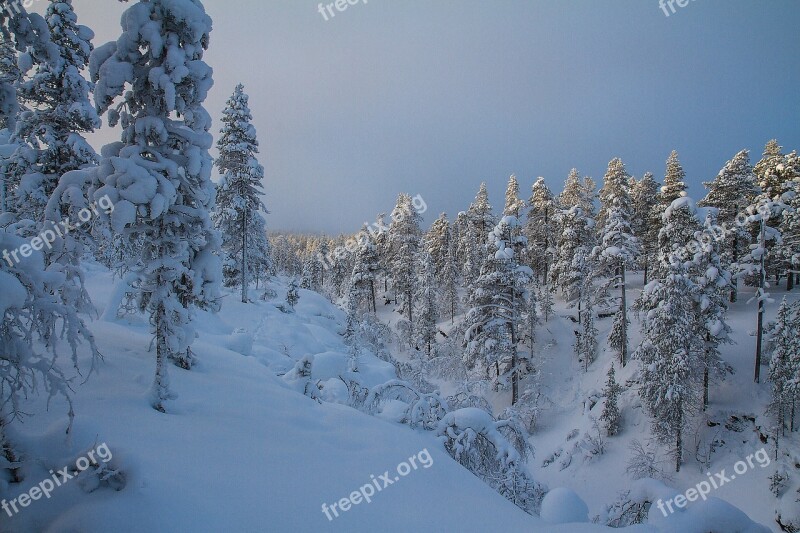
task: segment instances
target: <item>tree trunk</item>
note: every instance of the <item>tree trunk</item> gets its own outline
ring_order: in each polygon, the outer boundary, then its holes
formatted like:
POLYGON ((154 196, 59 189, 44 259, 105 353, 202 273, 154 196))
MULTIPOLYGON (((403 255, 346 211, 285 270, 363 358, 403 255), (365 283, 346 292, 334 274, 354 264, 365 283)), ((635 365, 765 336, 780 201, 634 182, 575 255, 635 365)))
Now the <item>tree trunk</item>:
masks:
MULTIPOLYGON (((168 377, 167 360, 169 356, 164 330, 165 312, 164 303, 159 303, 155 313, 156 335, 156 354, 157 356, 155 377, 153 387, 153 408, 162 413, 166 413, 163 403, 168 397, 168 377)), ((162 280, 159 279, 159 287, 162 280)))
POLYGON ((242 294, 241 293, 242 303, 248 303, 247 292, 247 287, 248 283, 247 274, 247 212, 246 208, 242 215, 242 259, 241 272, 242 294))
MULTIPOLYGON (((762 252, 760 260, 759 281, 759 298, 757 328, 757 340, 755 362, 754 379, 755 383, 760 383, 760 375, 762 354, 763 334, 764 304, 764 298, 763 291, 765 287, 764 254, 762 252)), ((760 231, 760 245, 763 252, 765 244, 765 225, 762 219, 760 231)))
MULTIPOLYGON (((734 277, 731 284, 731 289, 730 302, 735 303, 738 298, 738 278, 734 277)), ((733 263, 738 262, 738 242, 739 244, 738 232, 735 232, 734 234, 733 259, 733 263)))
POLYGON ((787 272, 787 285, 786 290, 791 292, 794 288, 795 276, 790 267, 787 272))
POLYGON ((374 280, 370 280, 370 286, 371 304, 373 313, 377 314, 376 307, 376 293, 375 289, 374 280))
MULTIPOLYGON (((682 439, 682 414, 679 414, 676 444, 676 473, 680 471, 682 460, 682 450, 683 446, 682 439)), ((682 407, 679 402, 679 412, 682 407)))
POLYGON ((622 339, 621 362, 623 368, 626 366, 628 357, 627 323, 627 313, 626 290, 626 268, 624 263, 621 268, 621 308, 623 320, 622 328, 622 339))

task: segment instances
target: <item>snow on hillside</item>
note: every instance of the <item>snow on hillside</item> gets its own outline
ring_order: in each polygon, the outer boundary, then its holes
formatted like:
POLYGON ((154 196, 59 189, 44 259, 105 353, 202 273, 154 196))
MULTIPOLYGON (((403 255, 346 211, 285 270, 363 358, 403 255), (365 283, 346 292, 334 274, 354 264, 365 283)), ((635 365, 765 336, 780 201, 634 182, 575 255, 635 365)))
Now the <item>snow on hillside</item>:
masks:
MULTIPOLYGON (((334 380, 347 371, 346 349, 341 340, 343 313, 315 292, 303 291, 294 315, 278 310, 286 286, 278 281, 273 288, 279 296, 272 302, 237 303, 235 295, 227 298, 221 314, 199 316, 200 340, 194 345, 200 364, 191 371, 170 368, 171 386, 176 395, 166 416, 149 408, 148 393, 154 360, 148 349, 151 339, 141 319, 98 320, 91 324, 105 361, 86 383, 73 383, 76 417, 72 436, 65 438, 65 404, 54 400, 48 408, 42 399, 33 399, 25 409, 33 415, 13 428, 12 438, 31 454, 19 490, 25 491, 104 442, 114 455, 108 465, 125 484, 119 491, 94 481, 87 473, 55 489, 48 500, 35 501, 12 518, 2 515, 0 531, 98 531, 493 531, 504 530, 549 531, 596 531, 604 528, 587 524, 553 525, 524 513, 451 459, 431 433, 418 431, 327 401, 318 402, 291 389, 293 385, 280 377, 304 356, 315 356, 315 380, 334 380), (321 505, 331 506, 389 471, 390 485, 336 517, 327 518, 321 505), (403 477, 393 474, 404 461, 403 477), (417 468, 407 469, 414 457, 417 468)), ((104 269, 89 263, 89 288, 100 313, 113 297, 113 279, 104 269)), ((560 479, 594 507, 612 495, 606 490, 593 494, 600 484, 587 484, 587 471, 560 479)), ((395 377, 391 365, 372 356, 362 358, 358 369, 366 382, 376 384, 395 377)), ((544 503, 563 521, 577 520, 574 502, 554 496, 544 503)), ((679 528, 677 518, 663 523, 661 528, 637 526, 630 531, 699 531, 679 528)), ((740 517, 741 531, 762 530, 740 517)), ((613 453, 603 458, 609 472, 616 467, 613 453)), ((536 437, 540 460, 549 445, 536 437)), ((724 513, 732 512, 723 502, 715 503, 724 513)))

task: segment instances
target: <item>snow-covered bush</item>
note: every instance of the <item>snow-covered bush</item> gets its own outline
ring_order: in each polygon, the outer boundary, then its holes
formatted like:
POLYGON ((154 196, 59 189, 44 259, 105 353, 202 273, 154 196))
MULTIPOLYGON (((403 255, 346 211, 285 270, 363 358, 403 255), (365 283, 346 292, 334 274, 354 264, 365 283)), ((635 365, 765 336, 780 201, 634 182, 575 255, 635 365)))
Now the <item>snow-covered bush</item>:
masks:
POLYGON ((667 481, 671 479, 665 470, 666 460, 658 456, 656 452, 646 447, 638 440, 634 439, 629 447, 631 455, 626 467, 626 473, 634 480, 649 478, 667 481))
POLYGON ((457 461, 513 503, 530 514, 538 514, 546 489, 530 477, 525 466, 526 458, 533 453, 518 424, 510 420, 496 420, 489 414, 477 408, 467 408, 448 413, 441 421, 436 432, 448 452, 457 461))

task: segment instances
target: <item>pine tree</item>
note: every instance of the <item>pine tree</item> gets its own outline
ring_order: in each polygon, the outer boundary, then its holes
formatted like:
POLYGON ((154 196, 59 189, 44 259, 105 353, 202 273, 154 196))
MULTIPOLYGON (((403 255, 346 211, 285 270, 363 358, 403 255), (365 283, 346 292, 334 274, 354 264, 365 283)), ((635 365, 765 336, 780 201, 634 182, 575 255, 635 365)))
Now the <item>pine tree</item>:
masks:
POLYGON ((524 201, 519 198, 519 185, 516 176, 512 175, 509 179, 506 192, 505 199, 504 216, 513 216, 519 219, 522 211, 526 205, 524 201))
POLYGON ((631 192, 631 199, 633 212, 632 227, 633 232, 641 244, 641 251, 638 262, 644 273, 644 284, 648 283, 652 267, 657 261, 655 245, 661 225, 660 215, 656 214, 656 210, 659 205, 659 185, 653 178, 653 174, 649 172, 644 175, 642 179, 637 181, 631 192))
POLYGON ((800 158, 796 152, 792 152, 785 157, 785 162, 782 170, 786 175, 785 191, 783 195, 783 201, 790 207, 783 211, 781 220, 778 228, 782 238, 776 252, 782 261, 787 277, 787 291, 793 290, 796 285, 800 284, 800 158))
POLYGON ((426 356, 429 358, 435 355, 434 348, 438 331, 437 323, 439 319, 439 293, 432 259, 429 253, 420 253, 417 257, 418 282, 414 299, 417 304, 417 320, 415 326, 414 336, 416 344, 424 346, 426 356))
POLYGON ((390 261, 390 270, 392 275, 395 298, 400 306, 400 313, 407 315, 410 330, 413 331, 414 290, 416 282, 415 258, 420 249, 421 241, 421 231, 420 227, 421 217, 418 212, 414 209, 411 197, 406 194, 399 194, 388 232, 388 245, 390 261))
MULTIPOLYGON (((93 337, 80 317, 77 310, 64 296, 62 285, 69 277, 61 275, 60 265, 47 265, 42 254, 35 251, 17 263, 4 256, 0 263, 0 292, 3 296, 3 303, 0 309, 0 377, 0 459, 3 463, 2 469, 10 472, 4 479, 21 482, 17 464, 21 456, 8 439, 7 426, 23 416, 22 401, 39 391, 45 392, 49 398, 62 396, 68 404, 69 427, 67 431, 70 435, 74 414, 70 393, 70 378, 61 365, 61 341, 70 346, 72 364, 77 371, 77 348, 82 341, 88 343, 91 353, 91 375, 99 356, 93 337)), ((0 31, 3 40, 13 37, 20 48, 28 49, 38 57, 56 64, 61 61, 57 46, 51 41, 50 32, 44 18, 36 13, 27 14, 20 4, 20 16, 7 17, 5 11, 0 11, 0 31)), ((19 109, 15 85, 7 79, 0 79, 0 116, 14 117, 19 109)), ((0 226, 0 250, 18 250, 26 241, 16 233, 18 225, 5 223, 0 226)))
POLYGON ((687 245, 694 240, 697 233, 702 228, 697 216, 697 210, 692 200, 685 196, 677 199, 662 213, 662 226, 657 239, 657 261, 653 268, 653 279, 662 279, 667 275, 670 269, 670 257, 674 254, 678 254, 679 259, 686 261, 690 259, 687 245))
POLYGON ((488 237, 495 226, 496 220, 492 212, 492 207, 489 202, 486 184, 482 183, 473 203, 469 207, 466 213, 467 218, 471 224, 477 244, 486 245, 488 242, 488 237))
POLYGON ((608 378, 603 393, 605 400, 604 407, 600 419, 609 436, 613 436, 618 434, 620 430, 621 420, 621 415, 618 405, 618 398, 621 392, 621 388, 616 382, 613 362, 607 374, 608 378))
MULTIPOLYGON (((351 284, 350 299, 355 298, 355 302, 356 308, 360 311, 366 308, 366 311, 376 313, 376 291, 377 275, 379 268, 379 263, 377 247, 372 241, 371 237, 366 237, 360 245, 356 255, 350 283, 351 284)), ((364 235, 368 235, 365 225, 365 230, 364 235)))
POLYGON ((289 284, 287 290, 286 301, 292 310, 294 310, 300 298, 299 293, 299 285, 295 279, 292 279, 289 284))
POLYGON ((552 292, 548 287, 540 286, 537 295, 538 302, 541 310, 541 314, 545 322, 548 322, 550 317, 553 313, 554 309, 554 302, 552 292))
POLYGON ((645 317, 642 342, 632 357, 641 361, 641 385, 639 394, 650 416, 653 433, 662 443, 675 445, 676 472, 680 471, 685 431, 700 401, 698 373, 699 361, 704 350, 702 339, 696 334, 691 282, 683 264, 673 258, 669 273, 663 281, 650 283, 645 289, 645 297, 654 303, 645 317))
MULTIPOLYGON (((9 87, 16 94, 18 84, 21 78, 22 74, 18 65, 17 52, 11 39, 4 36, 0 36, 0 81, 5 87, 9 87)), ((19 111, 18 107, 7 112, 0 110, 0 129, 9 129, 12 133, 15 128, 16 120, 19 111)), ((14 93, 12 99, 16 102, 18 96, 14 93)))
POLYGON ((776 427, 776 451, 778 438, 784 436, 787 418, 790 419, 790 431, 794 431, 796 403, 800 396, 800 343, 797 339, 797 333, 800 328, 800 307, 796 302, 790 306, 784 296, 774 323, 769 326, 770 346, 769 353, 770 357, 769 380, 772 385, 772 397, 768 410, 775 419, 776 427))
POLYGON ((677 151, 673 150, 670 155, 666 163, 666 173, 663 187, 661 189, 659 197, 659 202, 662 212, 676 200, 686 195, 687 186, 685 182, 686 176, 685 172, 679 160, 677 151))
POLYGON ((9 204, 19 219, 29 219, 39 222, 43 220, 45 207, 56 188, 60 177, 68 172, 95 165, 98 157, 83 135, 100 127, 100 119, 88 98, 93 86, 80 74, 88 66, 94 34, 88 27, 79 25, 70 0, 50 0, 47 10, 46 19, 59 58, 51 62, 49 53, 39 55, 35 50, 27 52, 33 63, 32 73, 19 83, 19 96, 27 109, 18 116, 14 137, 21 145, 5 165, 8 176, 8 191, 14 199, 9 204))
POLYGON ((454 319, 458 309, 458 303, 459 299, 458 292, 458 268, 455 261, 455 251, 456 247, 455 242, 451 240, 447 255, 445 259, 445 265, 442 274, 441 285, 442 309, 446 310, 452 324, 454 324, 454 319))
POLYGON ((178 4, 164 0, 136 2, 123 16, 123 32, 119 39, 94 50, 91 70, 98 112, 106 112, 121 95, 123 100, 109 115, 110 125, 122 124, 122 142, 106 146, 97 177, 101 186, 95 193, 95 198, 107 195, 116 207, 110 219, 113 229, 131 240, 143 239, 142 264, 136 269, 142 280, 141 289, 145 296, 156 347, 156 372, 152 392, 152 407, 165 412, 164 402, 170 398, 167 365, 169 358, 185 368, 191 366, 189 349, 195 336, 190 324, 195 308, 215 309, 218 304, 220 239, 211 222, 209 211, 213 208, 215 192, 211 178, 211 118, 202 105, 212 84, 211 70, 202 59, 208 45, 211 22, 200 2, 195 0, 178 4))
POLYGON ((525 235, 528 240, 528 263, 538 277, 546 284, 549 279, 549 272, 554 260, 556 235, 557 230, 555 222, 557 209, 553 195, 545 183, 544 178, 539 177, 532 187, 532 194, 528 203, 530 207, 525 228, 525 235))
POLYGON ((620 288, 619 308, 614 320, 614 325, 610 338, 611 345, 619 354, 620 362, 623 367, 627 364, 628 354, 628 330, 626 280, 626 270, 632 266, 639 252, 639 244, 631 229, 632 208, 628 188, 628 175, 621 160, 616 158, 609 163, 609 167, 604 179, 604 185, 600 192, 601 205, 599 233, 600 241, 591 254, 596 261, 600 272, 610 278, 603 291, 614 284, 620 288))
POLYGON ((452 235, 449 222, 446 213, 442 213, 433 224, 425 237, 425 250, 431 257, 434 267, 436 278, 441 282, 452 235))
POLYGON ((556 241, 557 256, 553 267, 550 272, 551 284, 560 290, 563 297, 569 303, 576 302, 579 298, 580 292, 585 282, 586 264, 596 244, 596 235, 594 227, 594 221, 586 215, 582 208, 576 206, 564 211, 557 212, 557 225, 562 230, 556 241))
POLYGON ((573 347, 578 362, 582 364, 584 372, 588 372, 589 366, 596 360, 598 348, 598 343, 597 339, 598 331, 595 325, 594 295, 591 293, 592 288, 591 279, 588 274, 588 263, 584 263, 584 270, 587 274, 580 286, 577 304, 578 308, 578 319, 579 329, 576 333, 576 339, 573 347))
MULTIPOLYGON (((728 162, 713 181, 703 183, 708 190, 706 197, 698 205, 718 208, 717 220, 720 225, 729 229, 726 233, 725 242, 722 252, 724 264, 735 274, 735 266, 747 252, 751 237, 746 227, 737 223, 737 219, 743 214, 746 207, 751 205, 757 193, 757 186, 747 150, 743 150, 728 162)), ((737 280, 735 276, 732 284, 730 302, 736 302, 738 293, 737 280)))
POLYGON ((265 223, 260 211, 267 212, 260 197, 264 194, 262 186, 264 170, 257 160, 258 146, 255 129, 252 124, 253 117, 249 108, 249 99, 242 84, 238 84, 232 96, 228 99, 222 118, 223 125, 217 145, 219 155, 215 163, 221 175, 217 196, 217 203, 211 218, 223 237, 222 248, 224 256, 223 270, 226 287, 240 286, 242 303, 248 303, 247 295, 252 273, 263 270, 269 264, 270 250, 265 235, 265 223))
POLYGON ((691 276, 695 289, 695 311, 698 334, 704 341, 703 366, 703 410, 709 405, 709 386, 711 379, 724 377, 726 373, 731 372, 730 367, 722 360, 720 345, 731 344, 730 334, 732 330, 727 322, 727 296, 731 283, 731 274, 723 267, 719 252, 719 246, 712 229, 716 224, 716 218, 709 212, 702 230, 695 234, 695 242, 701 243, 694 255, 691 270, 691 276))

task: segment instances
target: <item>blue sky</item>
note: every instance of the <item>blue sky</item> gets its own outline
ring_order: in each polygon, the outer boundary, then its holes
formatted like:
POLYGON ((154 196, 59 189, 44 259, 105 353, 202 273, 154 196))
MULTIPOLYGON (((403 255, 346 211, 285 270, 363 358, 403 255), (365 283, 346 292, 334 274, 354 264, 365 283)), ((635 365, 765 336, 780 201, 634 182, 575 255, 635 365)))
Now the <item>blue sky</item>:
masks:
MULTIPOLYGON (((307 231, 354 231, 381 211, 390 211, 398 192, 423 195, 429 207, 427 225, 443 210, 452 216, 469 205, 481 181, 487 181, 492 202, 500 208, 508 175, 517 174, 526 197, 536 176, 544 176, 551 188, 558 192, 572 166, 600 181, 610 158, 619 156, 636 177, 650 170, 661 180, 668 153, 678 149, 695 198, 703 195, 702 187, 739 149, 748 148, 756 162, 768 140, 775 137, 787 150, 800 149, 800 39, 797 32, 800 3, 794 0, 694 0, 667 18, 656 0, 378 0, 360 1, 325 22, 316 2, 303 0, 208 0, 204 3, 215 24, 207 60, 214 67, 216 84, 206 105, 216 118, 237 82, 246 84, 262 148, 270 229, 307 231)), ((95 29, 97 45, 119 36, 119 16, 126 5, 108 0, 73 0, 81 22, 95 29)), ((92 139, 97 144, 117 139, 118 132, 106 128, 92 139)))

